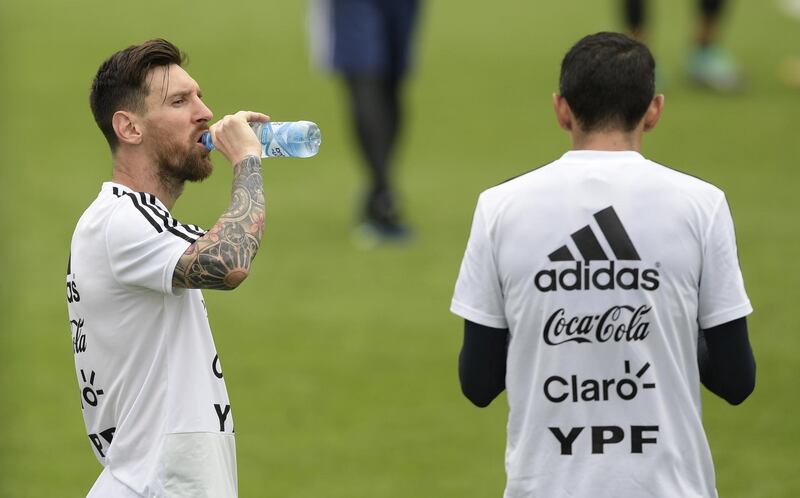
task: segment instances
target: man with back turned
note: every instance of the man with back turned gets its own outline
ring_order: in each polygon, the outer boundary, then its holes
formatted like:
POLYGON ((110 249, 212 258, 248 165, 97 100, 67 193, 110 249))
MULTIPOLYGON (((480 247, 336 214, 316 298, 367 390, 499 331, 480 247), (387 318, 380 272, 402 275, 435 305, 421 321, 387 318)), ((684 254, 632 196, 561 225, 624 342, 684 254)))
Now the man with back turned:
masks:
POLYGON ((67 299, 77 377, 88 438, 104 469, 88 494, 92 497, 232 497, 237 495, 236 463, 233 418, 219 359, 210 330, 201 289, 235 289, 248 275, 263 234, 264 204, 259 142, 246 122, 269 120, 265 114, 242 111, 208 126, 213 114, 202 101, 202 91, 181 65, 185 56, 171 43, 158 38, 117 52, 101 65, 93 81, 90 102, 96 122, 109 143, 113 161, 112 176, 78 222, 72 238, 67 276, 67 299), (177 221, 170 212, 187 182, 201 181, 210 175, 213 167, 199 138, 209 130, 216 147, 232 165, 232 191, 229 207, 209 231, 177 221))
POLYGON ((701 418, 700 383, 734 405, 743 402, 755 385, 755 363, 749 343, 745 316, 752 312, 739 267, 733 223, 724 193, 713 185, 648 160, 640 154, 642 133, 655 127, 664 106, 664 96, 654 94, 654 60, 645 45, 618 33, 600 33, 583 38, 566 54, 561 66, 560 93, 552 97, 557 121, 571 136, 572 149, 555 161, 481 193, 450 309, 465 320, 464 341, 458 365, 463 393, 478 406, 485 406, 506 389, 509 406, 505 497, 716 497, 714 470, 701 418))

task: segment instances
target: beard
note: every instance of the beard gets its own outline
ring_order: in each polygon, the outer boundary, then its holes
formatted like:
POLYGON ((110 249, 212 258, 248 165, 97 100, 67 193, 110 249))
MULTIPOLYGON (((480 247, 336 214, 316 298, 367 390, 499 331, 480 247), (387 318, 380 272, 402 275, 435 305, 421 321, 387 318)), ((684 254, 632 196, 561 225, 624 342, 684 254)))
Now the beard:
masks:
MULTIPOLYGON (((165 138, 159 140, 156 147, 155 157, 159 178, 164 185, 181 186, 187 181, 199 182, 209 177, 213 170, 213 166, 209 158, 209 152, 199 150, 195 143, 188 141, 184 144, 178 141, 165 138)), ((159 133, 161 137, 168 136, 168 133, 159 133)))

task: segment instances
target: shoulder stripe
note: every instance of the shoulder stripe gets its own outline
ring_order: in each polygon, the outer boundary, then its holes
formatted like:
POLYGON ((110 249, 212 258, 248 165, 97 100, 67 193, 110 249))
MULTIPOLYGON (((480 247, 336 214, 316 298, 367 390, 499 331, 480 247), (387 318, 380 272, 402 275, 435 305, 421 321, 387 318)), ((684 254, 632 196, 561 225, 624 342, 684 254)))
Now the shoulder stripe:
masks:
POLYGON ((113 187, 112 193, 118 197, 126 196, 131 199, 134 206, 156 230, 159 233, 163 232, 163 228, 157 222, 139 203, 135 195, 131 193, 125 192, 120 189, 113 187))
POLYGON ((195 236, 199 237, 205 235, 205 231, 196 225, 182 224, 177 220, 167 211, 157 204, 155 196, 149 193, 146 198, 145 205, 151 209, 156 215, 164 221, 165 225, 172 226, 174 229, 179 227, 187 232, 191 236, 195 236))
POLYGON ((661 167, 685 176, 690 177, 710 185, 722 191, 722 188, 714 183, 710 182, 710 181, 703 178, 695 175, 664 164, 648 159, 648 161, 661 167))
POLYGON ((160 224, 170 233, 190 243, 194 243, 199 237, 195 235, 187 233, 181 230, 182 226, 178 224, 176 220, 161 210, 155 203, 155 197, 151 194, 140 192, 139 195, 140 200, 143 206, 151 212, 154 216, 160 220, 160 224))
POLYGON ((552 163, 545 163, 518 174, 499 183, 493 186, 498 186, 504 184, 521 177, 526 175, 541 168, 550 164, 552 163))
POLYGON ((199 227, 180 224, 165 211, 155 204, 155 197, 151 194, 141 193, 137 196, 135 193, 123 191, 117 187, 113 187, 112 192, 115 196, 120 197, 124 196, 129 198, 135 207, 155 229, 159 233, 166 231, 190 243, 194 243, 197 239, 205 233, 199 227))

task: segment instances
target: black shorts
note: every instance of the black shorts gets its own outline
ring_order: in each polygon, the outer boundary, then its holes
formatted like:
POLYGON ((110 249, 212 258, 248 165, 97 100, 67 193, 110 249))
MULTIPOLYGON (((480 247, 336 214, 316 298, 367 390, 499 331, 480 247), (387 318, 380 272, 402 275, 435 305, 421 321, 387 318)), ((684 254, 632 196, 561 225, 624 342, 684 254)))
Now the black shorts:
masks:
POLYGON ((315 55, 319 63, 332 70, 346 74, 367 74, 400 77, 407 71, 410 64, 413 33, 418 11, 418 0, 318 0, 311 7, 309 26, 315 55))

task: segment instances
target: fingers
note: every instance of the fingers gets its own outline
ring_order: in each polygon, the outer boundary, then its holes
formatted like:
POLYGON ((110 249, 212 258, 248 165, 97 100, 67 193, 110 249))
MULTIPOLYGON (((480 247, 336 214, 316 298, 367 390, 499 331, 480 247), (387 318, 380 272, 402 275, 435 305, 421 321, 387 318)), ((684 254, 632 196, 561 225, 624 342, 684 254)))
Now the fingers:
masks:
POLYGON ((233 116, 239 117, 243 119, 248 122, 252 122, 256 121, 261 122, 266 122, 270 120, 270 117, 267 115, 262 113, 250 111, 239 111, 233 116))
POLYGON ((218 121, 210 126, 209 131, 212 137, 212 141, 216 142, 217 138, 216 135, 227 127, 238 126, 238 124, 234 125, 231 121, 238 121, 243 123, 254 122, 267 122, 271 120, 270 116, 262 113, 251 111, 239 111, 232 115, 226 115, 218 121))
POLYGON ((225 127, 226 123, 229 124, 234 120, 246 123, 249 122, 266 122, 270 120, 270 116, 262 113, 251 111, 240 111, 232 115, 226 115, 213 125, 210 127, 218 129, 225 127))
POLYGON ((212 137, 212 141, 216 142, 217 138, 216 135, 226 128, 238 127, 240 123, 246 124, 249 122, 266 122, 271 120, 270 116, 262 113, 251 111, 240 111, 232 115, 226 115, 218 121, 210 126, 209 131, 212 137), (240 122, 235 124, 234 121, 240 122))
POLYGON ((248 122, 264 122, 269 120, 269 116, 261 113, 249 111, 240 111, 232 115, 225 116, 209 128, 215 147, 220 152, 233 164, 237 164, 242 158, 249 155, 261 156, 261 143, 248 124, 248 122))

